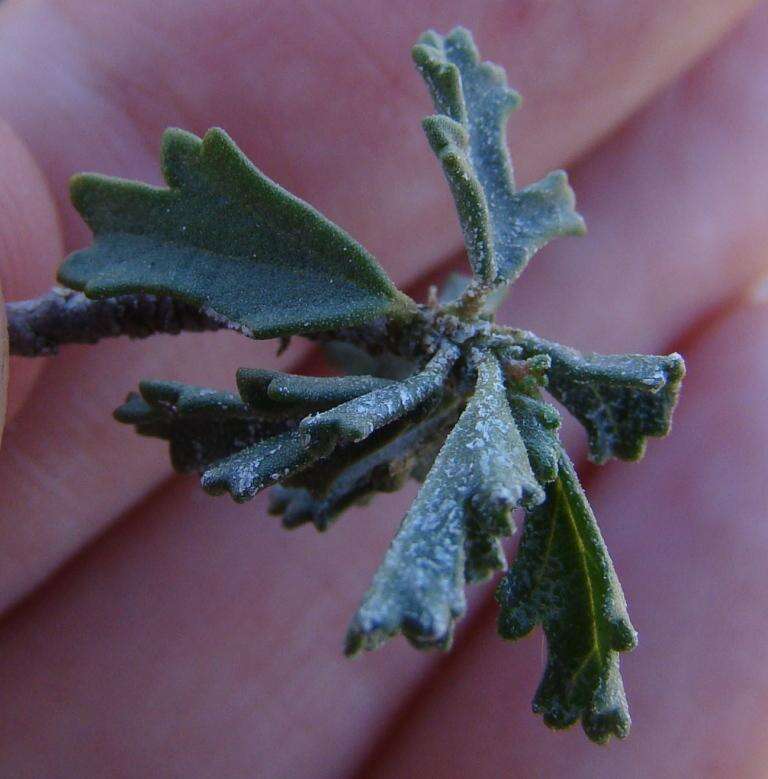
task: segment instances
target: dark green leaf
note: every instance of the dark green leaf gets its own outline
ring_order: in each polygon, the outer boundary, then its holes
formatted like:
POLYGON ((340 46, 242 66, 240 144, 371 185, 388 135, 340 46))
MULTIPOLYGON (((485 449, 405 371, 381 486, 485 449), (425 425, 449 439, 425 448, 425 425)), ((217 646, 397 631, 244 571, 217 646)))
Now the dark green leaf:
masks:
POLYGON ((623 594, 595 520, 571 463, 563 451, 558 478, 546 487, 546 501, 528 514, 517 557, 501 584, 497 595, 501 608, 499 631, 503 637, 514 640, 526 635, 538 622, 543 625, 548 647, 547 666, 534 700, 534 711, 542 713, 547 726, 558 728, 567 727, 580 718, 586 733, 594 741, 605 742, 612 734, 622 738, 629 732, 630 719, 619 669, 618 652, 633 649, 636 643, 636 634, 629 620, 623 594))
POLYGON ((241 397, 259 415, 279 418, 305 416, 311 413, 330 408, 390 384, 391 381, 370 376, 320 377, 299 376, 263 369, 240 368, 237 373, 237 386, 241 397))
POLYGON ((395 382, 333 408, 302 420, 301 429, 307 433, 337 436, 346 441, 360 441, 379 429, 425 405, 440 399, 446 378, 458 357, 458 348, 446 341, 422 371, 401 382, 395 382))
POLYGON ((506 569, 507 565, 501 538, 510 535, 514 530, 513 524, 510 518, 508 526, 504 530, 498 529, 495 534, 487 531, 482 525, 471 521, 467 522, 464 544, 465 556, 465 581, 471 583, 484 581, 498 571, 506 569))
POLYGON ((251 409, 235 394, 171 381, 146 380, 139 383, 140 393, 145 400, 156 407, 171 407, 181 416, 202 415, 209 419, 240 418, 249 418, 253 416, 251 409))
POLYGON ((441 162, 455 200, 471 264, 476 277, 486 283, 510 282, 517 278, 535 252, 556 236, 584 233, 584 221, 574 210, 574 196, 564 172, 558 170, 520 192, 516 192, 510 159, 505 140, 505 128, 508 115, 520 102, 519 96, 508 87, 503 69, 491 63, 481 62, 470 33, 462 28, 456 28, 445 38, 432 31, 423 35, 413 50, 413 58, 429 87, 438 115, 427 118, 424 123, 429 142, 441 162))
POLYGON ((162 166, 168 189, 92 174, 76 175, 71 186, 72 201, 94 233, 94 245, 71 255, 59 270, 59 281, 94 298, 137 292, 170 295, 218 315, 251 337, 264 338, 358 324, 383 315, 402 313, 413 303, 395 287, 373 258, 354 240, 310 206, 287 192, 258 171, 221 129, 211 129, 203 138, 172 128, 163 137, 162 166))
POLYGON ((273 486, 269 494, 269 513, 277 515, 281 515, 283 519, 283 526, 290 529, 314 520, 317 513, 321 515, 321 522, 326 521, 317 502, 306 489, 297 487, 285 487, 279 484, 273 486))
POLYGON ((432 436, 424 442, 424 446, 420 447, 416 455, 414 464, 411 473, 414 479, 422 483, 425 481, 434 464, 437 457, 444 444, 448 433, 463 409, 459 408, 454 413, 454 418, 439 435, 432 436))
POLYGON ((417 498, 405 518, 348 632, 346 650, 349 655, 363 648, 372 649, 400 631, 417 647, 447 647, 451 641, 454 623, 465 611, 464 581, 480 578, 489 566, 500 562, 488 556, 486 539, 511 532, 511 512, 519 503, 533 504, 544 496, 530 469, 522 440, 517 432, 507 402, 501 369, 495 357, 488 355, 479 368, 476 391, 443 446, 417 498))
POLYGON ((262 438, 272 436, 286 428, 283 423, 269 422, 256 418, 248 407, 234 394, 172 382, 146 381, 140 384, 141 395, 131 393, 123 406, 116 410, 115 417, 120 422, 134 425, 138 433, 169 441, 172 465, 177 472, 186 473, 204 470, 213 462, 237 452, 262 438))
POLYGON ((657 356, 637 355, 603 355, 580 352, 527 334, 524 346, 532 351, 546 352, 552 360, 548 389, 586 428, 589 440, 590 459, 597 463, 603 463, 612 457, 628 460, 639 460, 645 452, 646 437, 668 435, 672 414, 678 399, 685 366, 680 355, 657 356))
POLYGON ((508 398, 511 411, 522 438, 525 444, 531 466, 538 481, 543 484, 553 481, 558 474, 558 460, 561 447, 559 442, 558 431, 560 424, 560 416, 553 406, 524 394, 509 392, 508 398))

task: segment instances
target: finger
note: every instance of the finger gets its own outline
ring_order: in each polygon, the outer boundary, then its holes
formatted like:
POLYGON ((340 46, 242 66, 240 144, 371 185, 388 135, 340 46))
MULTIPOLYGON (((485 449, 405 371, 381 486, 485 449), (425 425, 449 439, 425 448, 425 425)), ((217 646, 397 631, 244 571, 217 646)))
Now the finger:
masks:
POLYGON ((540 776, 610 777, 624 775, 655 776, 757 776, 764 762, 765 700, 768 690, 768 673, 754 651, 768 641, 768 619, 762 606, 768 594, 764 568, 768 545, 765 521, 768 418, 763 405, 768 389, 768 304, 758 307, 744 307, 717 324, 685 353, 689 371, 672 438, 632 469, 611 466, 588 490, 619 574, 640 639, 638 649, 622 658, 622 670, 634 720, 628 741, 598 750, 576 727, 569 733, 553 734, 530 711, 530 702, 541 674, 544 650, 539 632, 519 646, 502 643, 495 635, 495 610, 484 610, 482 624, 431 681, 429 690, 416 690, 400 721, 374 751, 364 776, 368 777, 430 775, 496 776, 513 766, 534 766, 540 776))
POLYGON ((72 565, 4 623, 0 639, 4 659, 0 671, 6 715, 0 719, 1 766, 6 774, 101 776, 119 761, 130 766, 133 775, 261 776, 334 777, 345 775, 354 767, 364 735, 376 727, 381 710, 394 710, 402 691, 417 680, 431 656, 415 656, 404 645, 356 663, 343 659, 340 649, 345 626, 370 573, 371 551, 383 555, 398 514, 403 512, 413 488, 377 504, 378 518, 353 508, 333 531, 321 539, 309 526, 289 535, 266 513, 263 495, 245 509, 227 500, 216 501, 212 512, 211 499, 179 482, 97 544, 84 565, 72 565))
POLYGON ((2 441, 2 435, 5 423, 6 411, 7 404, 6 401, 9 352, 8 347, 8 340, 3 295, 0 287, 0 307, 3 309, 0 312, 0 444, 2 441))
MULTIPOLYGON (((38 279, 50 269, 50 257, 60 256, 63 248, 56 207, 44 178, 28 149, 8 125, 0 121, 0 278, 6 298, 12 300, 33 297, 39 294, 38 279)), ((8 416, 11 420, 22 404, 33 383, 43 366, 43 362, 11 358, 9 371, 13 378, 9 400, 8 416)), ((4 325, 2 326, 3 339, 7 339, 4 325)))
POLYGON ((0 99, 4 114, 30 144, 48 176, 63 208, 68 245, 86 242, 86 232, 67 204, 66 183, 74 171, 91 170, 156 180, 156 148, 161 131, 171 123, 199 132, 216 123, 225 126, 266 172, 338 220, 384 260, 388 268, 417 266, 458 246, 455 236, 429 228, 453 221, 449 197, 414 122, 429 108, 425 92, 412 70, 407 51, 426 27, 449 28, 459 16, 475 31, 486 55, 510 64, 512 80, 530 103, 515 126, 524 177, 566 160, 596 140, 706 49, 753 4, 747 0, 693 2, 689 0, 628 2, 608 13, 601 2, 495 5, 451 1, 439 4, 375 3, 353 9, 341 1, 296 4, 231 2, 222 6, 196 0, 182 4, 149 0, 119 4, 96 4, 83 0, 10 4, 0 11, 0 99))
MULTIPOLYGON (((0 514, 0 562, 4 573, 0 590, 0 608, 7 606, 58 565, 64 555, 85 543, 93 532, 93 518, 106 522, 120 511, 125 510, 137 494, 110 490, 115 475, 130 469, 125 463, 144 461, 142 489, 149 489, 168 475, 167 453, 159 446, 149 455, 139 439, 114 423, 111 412, 143 373, 230 388, 243 345, 232 335, 212 339, 210 334, 188 339, 166 340, 162 348, 148 353, 144 344, 122 344, 120 360, 105 360, 110 344, 69 350, 61 360, 45 361, 12 357, 10 361, 9 425, 0 458, 3 504, 0 514), (102 497, 93 504, 93 514, 83 510, 85 492, 102 497), (183 344, 197 358, 191 362, 183 344), (218 363, 219 371, 208 368, 218 363)), ((35 277, 49 272, 50 258, 62 256, 63 246, 56 208, 45 180, 27 148, 7 125, 0 121, 0 274, 5 292, 12 300, 36 296, 35 277)), ((276 364, 273 343, 250 344, 249 357, 265 365, 276 364)), ((3 344, 7 334, 3 324, 3 344)))
MULTIPOLYGON (((351 221, 376 245, 375 229, 386 230, 403 261, 389 266, 400 283, 454 243, 455 225, 444 224, 449 210, 434 206, 430 194, 445 189, 418 133, 401 134, 397 128, 404 117, 422 111, 426 101, 418 84, 412 93, 400 87, 399 71, 374 67, 348 39, 352 34, 329 12, 314 25, 293 23, 275 4, 258 17, 236 3, 224 15, 211 17, 200 4, 173 5, 172 25, 165 6, 151 5, 153 24, 174 26, 175 33, 146 40, 147 3, 99 6, 86 14, 70 15, 77 3, 57 3, 55 14, 40 14, 49 4, 18 4, 0 9, 0 36, 9 35, 9 47, 0 47, 0 73, 14 73, 13 89, 0 77, 0 95, 10 117, 29 139, 58 190, 66 171, 89 166, 130 175, 148 177, 147 135, 174 121, 199 130, 209 123, 209 110, 248 139, 266 144, 263 154, 276 165, 268 171, 292 187, 291 171, 280 166, 298 149, 297 166, 306 185, 295 188, 329 211, 350 206, 351 221), (269 79, 275 42, 291 41, 292 68, 321 60, 323 66, 309 73, 304 94, 312 96, 308 107, 290 84, 269 79), (247 84, 265 117, 288 134, 268 132, 246 112, 242 97, 247 84), (364 107, 358 90, 339 90, 339 84, 354 86, 356 78, 377 89, 374 114, 364 107), (229 40, 218 25, 227 23, 239 32, 213 63, 204 53, 215 48, 210 34, 229 40), (47 122, 31 123, 30 93, 47 105, 47 122), (344 163, 327 172, 333 144, 344 150, 344 163), (43 49, 48 55, 45 78, 29 54, 43 49), (54 151, 51 134, 38 131, 38 123, 59 128, 54 151), (249 55, 240 64, 230 58, 247 50, 249 55), (336 93, 347 95, 327 110, 336 93), (176 67, 179 61, 189 62, 189 70, 176 67), (433 173, 417 183, 428 166, 433 173), (361 130, 357 144, 349 138, 361 130)), ((67 351, 66 358, 52 365, 7 439, 0 467, 5 511, 0 521, 4 565, 0 577, 0 603, 7 604, 31 587, 169 473, 162 454, 110 422, 110 412, 140 377, 174 378, 227 387, 238 364, 272 365, 266 347, 213 338, 158 340, 150 344, 106 344, 95 349, 67 351), (18 491, 12 484, 35 483, 35 491, 18 491), (57 408, 57 426, 48 424, 51 407, 57 408)), ((687 4, 645 4, 641 38, 666 54, 637 63, 624 60, 622 47, 609 47, 617 72, 642 74, 646 87, 629 90, 636 97, 683 62, 723 28, 742 5, 697 4, 693 15, 703 14, 694 36, 687 20, 673 46, 665 35, 687 4), (648 60, 665 64, 663 68, 647 67, 648 60)), ((575 72, 583 73, 584 91, 571 97, 582 144, 599 132, 582 105, 587 97, 603 107, 601 131, 622 115, 609 105, 630 106, 624 92, 635 76, 619 84, 605 81, 593 96, 588 55, 635 17, 629 14, 584 27, 582 48, 571 50, 573 35, 562 44, 572 60, 558 73, 571 84, 575 72), (603 101, 610 84, 614 101, 603 101)), ((562 17, 546 14, 528 22, 485 18, 489 50, 514 51, 518 42, 532 58, 544 56, 527 41, 532 35, 542 49, 562 17)), ((388 15, 374 24, 370 38, 385 49, 367 48, 368 55, 389 60, 387 47, 400 50, 427 21, 424 10, 409 14, 409 25, 395 25, 388 15)), ((524 136, 535 165, 575 153, 577 146, 561 147, 535 142, 533 131, 524 136)), ((535 107, 550 98, 560 106, 565 95, 549 91, 536 99, 532 71, 528 71, 535 107)), ((557 80, 553 74, 547 88, 555 91, 557 80)), ((430 21, 440 24, 448 8, 430 21)))
MULTIPOLYGON (((39 761, 61 759, 63 764, 95 773, 118 755, 131 754, 149 774, 161 762, 197 766, 200 773, 272 772, 298 776, 343 775, 363 751, 376 723, 397 715, 399 701, 433 657, 406 655, 407 648, 398 643, 349 667, 340 668, 332 647, 382 554, 406 503, 402 494, 375 502, 370 513, 349 514, 324 538, 300 532, 287 537, 267 523, 250 524, 263 510, 263 502, 239 509, 226 502, 213 503, 188 482, 134 516, 75 563, 41 595, 29 612, 19 611, 2 633, 11 717, 4 740, 15 759, 39 761), (77 723, 83 723, 79 733, 98 727, 101 749, 97 755, 78 748, 77 723), (36 722, 46 747, 32 752, 26 722, 36 722), (155 735, 172 716, 178 738, 158 744, 155 735), (33 696, 23 681, 31 676, 40 682, 33 696), (275 755, 274 743, 287 743, 291 746, 275 755), (109 734, 98 725, 110 718, 109 734), (158 690, 150 699, 143 690, 158 690), (212 528, 212 516, 222 521, 212 528)), ((612 325, 629 338, 643 323, 618 319, 612 325)), ((606 532, 624 578, 622 545, 615 543, 608 526, 606 532)), ((726 66, 733 54, 720 54, 720 67, 737 81, 742 75, 726 66)), ((756 250, 744 222, 741 244, 756 250)), ((711 85, 715 93, 729 92, 726 78, 711 85)), ((754 50, 745 54, 759 74, 759 58, 754 50)), ((708 178, 688 181, 690 186, 712 186, 708 178)), ((738 158, 740 141, 731 137, 731 154, 738 158)), ((680 142, 671 132, 664 136, 672 145, 680 142)), ((588 188, 588 165, 581 170, 588 188)), ((650 454, 665 451, 658 442, 650 454)))

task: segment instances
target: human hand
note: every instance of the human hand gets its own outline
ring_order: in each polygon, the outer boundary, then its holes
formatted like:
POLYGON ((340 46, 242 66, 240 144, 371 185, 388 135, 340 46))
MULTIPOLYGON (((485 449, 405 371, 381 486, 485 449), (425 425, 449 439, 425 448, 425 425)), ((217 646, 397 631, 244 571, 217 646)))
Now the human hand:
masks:
MULTIPOLYGON (((425 27, 470 26, 484 54, 504 65, 526 104, 510 121, 509 138, 521 183, 567 164, 591 234, 547 248, 516 284, 500 319, 577 346, 604 351, 683 351, 690 370, 671 439, 652 443, 644 463, 587 470, 587 487, 628 599, 641 646, 621 661, 635 724, 628 741, 598 750, 578 732, 551 734, 528 710, 541 671, 540 641, 505 644, 495 637, 490 587, 477 588, 451 656, 419 655, 399 641, 351 664, 339 655, 345 628, 413 492, 379 497, 369 508, 352 510, 325 536, 282 532, 260 498, 244 507, 203 495, 194 479, 172 477, 164 448, 112 422, 111 411, 142 376, 229 387, 237 365, 274 366, 274 346, 223 333, 66 348, 56 360, 12 362, 7 430, 0 455, 0 601, 8 612, 0 631, 0 679, 5 715, 0 722, 0 773, 9 776, 495 776, 508 772, 539 776, 751 776, 759 773, 768 676, 756 659, 768 639, 765 526, 768 413, 767 307, 756 302, 752 284, 766 269, 768 13, 762 8, 721 40, 752 2, 638 1, 608 12, 603 3, 388 3, 248 4, 135 0, 124 4, 11 0, 0 6, 0 114, 8 123, 0 142, 0 272, 7 300, 31 297, 46 290, 65 251, 86 243, 87 234, 66 200, 66 178, 87 169, 157 182, 157 150, 165 125, 198 131, 221 124, 268 175, 312 203, 362 241, 401 286, 417 283, 455 261, 460 239, 446 186, 417 124, 431 109, 407 49, 425 27)), ((285 357, 306 365, 312 355, 297 344, 285 357)))

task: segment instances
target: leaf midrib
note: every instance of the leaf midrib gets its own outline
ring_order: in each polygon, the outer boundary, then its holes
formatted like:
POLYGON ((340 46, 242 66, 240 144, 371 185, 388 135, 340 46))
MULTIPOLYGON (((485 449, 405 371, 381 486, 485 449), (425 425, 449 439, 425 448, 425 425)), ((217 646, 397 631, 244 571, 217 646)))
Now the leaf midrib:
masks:
POLYGON ((590 614, 590 623, 592 643, 592 647, 575 670, 567 684, 569 694, 575 686, 578 679, 593 656, 600 654, 600 646, 599 633, 597 629, 597 612, 594 589, 591 581, 587 559, 586 549, 578 530, 578 525, 574 516, 570 502, 565 495, 565 491, 561 480, 559 480, 557 489, 558 505, 564 501, 565 513, 571 529, 573 537, 580 553, 579 558, 587 591, 590 614))

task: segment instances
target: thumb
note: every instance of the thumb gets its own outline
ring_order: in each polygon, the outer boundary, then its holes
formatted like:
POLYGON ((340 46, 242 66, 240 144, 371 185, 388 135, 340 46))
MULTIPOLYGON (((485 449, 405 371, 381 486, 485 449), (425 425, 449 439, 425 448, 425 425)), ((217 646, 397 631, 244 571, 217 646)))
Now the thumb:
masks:
POLYGON ((9 359, 7 326, 5 314, 5 307, 2 293, 2 289, 0 286, 0 443, 2 440, 2 435, 5 419, 8 376, 8 363, 9 359))

